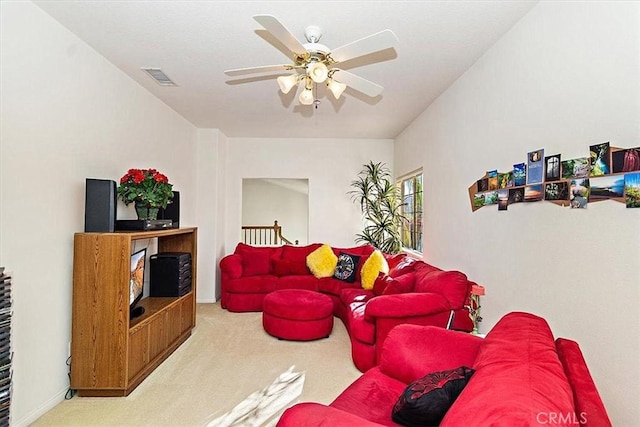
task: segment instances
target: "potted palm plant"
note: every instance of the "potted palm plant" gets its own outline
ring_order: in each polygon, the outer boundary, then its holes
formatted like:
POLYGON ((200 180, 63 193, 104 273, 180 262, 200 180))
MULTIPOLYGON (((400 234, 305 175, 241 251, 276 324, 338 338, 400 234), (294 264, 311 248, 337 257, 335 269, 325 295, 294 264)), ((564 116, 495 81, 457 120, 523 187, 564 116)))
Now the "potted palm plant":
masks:
POLYGON ((402 213, 402 202, 399 188, 391 180, 391 175, 389 170, 383 162, 375 163, 371 161, 364 165, 356 180, 352 181, 350 186, 355 189, 348 193, 351 197, 353 202, 360 205, 365 224, 362 233, 356 234, 356 242, 362 242, 370 244, 385 253, 394 254, 402 251, 402 241, 400 232, 402 223, 407 220, 402 213))

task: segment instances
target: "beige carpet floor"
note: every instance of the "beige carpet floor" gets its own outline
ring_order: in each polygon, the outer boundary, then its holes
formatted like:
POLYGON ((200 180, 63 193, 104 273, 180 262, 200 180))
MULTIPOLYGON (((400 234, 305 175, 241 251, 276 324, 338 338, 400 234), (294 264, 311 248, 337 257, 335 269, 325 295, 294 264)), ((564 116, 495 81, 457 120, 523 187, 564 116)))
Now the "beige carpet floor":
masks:
POLYGON ((128 396, 120 398, 82 398, 77 396, 58 405, 35 422, 35 426, 202 426, 230 410, 249 395, 268 385, 280 374, 293 365, 296 371, 305 371, 306 377, 300 401, 312 401, 328 404, 348 385, 361 374, 352 364, 349 338, 341 321, 335 318, 333 333, 329 338, 310 342, 281 341, 265 333, 262 327, 261 313, 229 313, 218 304, 198 304, 196 326, 191 337, 128 396))

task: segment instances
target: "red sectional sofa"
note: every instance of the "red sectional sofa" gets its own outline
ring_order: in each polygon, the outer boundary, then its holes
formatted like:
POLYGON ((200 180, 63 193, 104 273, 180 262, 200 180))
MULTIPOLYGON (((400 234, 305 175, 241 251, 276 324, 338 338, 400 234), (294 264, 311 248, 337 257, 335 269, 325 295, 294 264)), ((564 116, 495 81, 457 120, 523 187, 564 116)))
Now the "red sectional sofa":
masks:
POLYGON ((352 345, 352 356, 355 366, 363 372, 376 365, 384 341, 392 328, 400 324, 430 325, 470 332, 473 326, 468 313, 470 291, 473 284, 463 273, 456 271, 445 271, 403 254, 385 257, 389 270, 388 274, 380 274, 371 290, 363 289, 361 283, 360 270, 375 249, 369 245, 346 248, 331 248, 335 255, 345 252, 360 257, 354 283, 349 283, 332 277, 316 278, 306 265, 307 256, 323 245, 317 244, 302 246, 256 247, 240 243, 232 254, 226 256, 220 261, 221 277, 221 307, 234 312, 262 311, 264 297, 271 292, 281 289, 305 289, 320 292, 331 297, 334 307, 334 315, 341 319, 349 334, 352 345))
POLYGON ((441 426, 584 426, 603 427, 612 426, 578 345, 575 341, 559 338, 555 340, 545 319, 527 313, 513 312, 503 317, 483 339, 477 336, 430 326, 400 325, 389 333, 378 365, 369 370, 347 388, 328 406, 316 403, 300 403, 286 410, 278 422, 277 427, 345 426, 398 426, 392 420, 393 408, 408 384, 427 374, 467 366, 475 371, 451 406, 445 408, 441 426))

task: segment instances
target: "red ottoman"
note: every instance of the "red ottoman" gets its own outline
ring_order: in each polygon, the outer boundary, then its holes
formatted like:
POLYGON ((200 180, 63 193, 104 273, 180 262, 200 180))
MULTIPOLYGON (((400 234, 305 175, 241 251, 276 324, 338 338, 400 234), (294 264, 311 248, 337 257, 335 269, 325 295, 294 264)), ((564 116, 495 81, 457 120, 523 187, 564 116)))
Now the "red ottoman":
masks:
POLYGON ((263 327, 267 333, 280 339, 299 341, 308 341, 328 337, 333 329, 333 302, 329 296, 314 291, 298 289, 285 289, 272 292, 265 296, 263 303, 263 327))

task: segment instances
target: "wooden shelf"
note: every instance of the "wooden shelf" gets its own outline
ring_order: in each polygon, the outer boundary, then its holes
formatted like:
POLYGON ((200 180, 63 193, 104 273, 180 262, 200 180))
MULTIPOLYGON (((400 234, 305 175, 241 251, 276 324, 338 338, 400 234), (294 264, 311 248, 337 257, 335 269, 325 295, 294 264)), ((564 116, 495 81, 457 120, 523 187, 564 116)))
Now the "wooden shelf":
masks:
POLYGON ((76 233, 74 238, 73 301, 71 360, 71 388, 77 390, 79 396, 126 396, 183 342, 189 337, 195 324, 195 300, 197 269, 197 228, 182 228, 165 230, 106 233, 76 233), (146 297, 138 304, 146 309, 143 315, 133 320, 129 319, 129 282, 132 245, 135 240, 157 238, 158 252, 190 252, 192 260, 192 287, 190 292, 180 297, 146 297))

